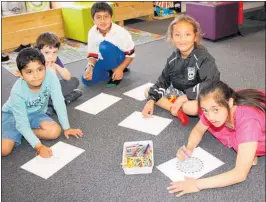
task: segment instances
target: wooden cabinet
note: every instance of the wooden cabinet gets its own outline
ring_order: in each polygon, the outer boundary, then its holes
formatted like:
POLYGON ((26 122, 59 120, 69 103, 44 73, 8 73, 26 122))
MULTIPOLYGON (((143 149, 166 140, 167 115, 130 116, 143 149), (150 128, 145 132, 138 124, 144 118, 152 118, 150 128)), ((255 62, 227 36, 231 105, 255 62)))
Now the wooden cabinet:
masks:
POLYGON ((151 20, 153 16, 154 12, 153 2, 114 2, 114 14, 115 20, 117 23, 118 21, 120 25, 123 25, 123 21, 129 19, 142 17, 146 17, 146 19, 151 20))
POLYGON ((43 11, 36 12, 26 13, 10 16, 6 16, 2 17, 2 51, 7 52, 16 48, 21 44, 30 44, 28 43, 34 44, 38 36, 43 32, 49 31, 54 33, 60 38, 64 36, 64 31, 62 13, 62 9, 51 9, 43 11))

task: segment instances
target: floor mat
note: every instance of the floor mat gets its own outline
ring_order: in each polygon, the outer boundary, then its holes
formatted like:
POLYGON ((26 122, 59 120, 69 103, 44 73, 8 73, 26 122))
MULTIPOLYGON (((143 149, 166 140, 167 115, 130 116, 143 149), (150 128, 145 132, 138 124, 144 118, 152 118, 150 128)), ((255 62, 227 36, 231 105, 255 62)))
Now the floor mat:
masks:
MULTIPOLYGON (((87 57, 87 46, 86 44, 71 40, 67 39, 61 39, 61 44, 60 49, 58 55, 64 65, 82 60, 86 59, 87 57)), ((132 28, 126 27, 125 27, 129 32, 132 36, 132 38, 136 46, 139 45, 152 42, 158 40, 165 38, 164 36, 147 32, 132 28)), ((18 53, 10 52, 8 54, 10 58, 11 62, 7 64, 2 64, 2 68, 4 68, 8 71, 15 76, 18 76, 18 72, 16 62, 16 58, 18 53)))
POLYGON ((152 42, 158 40, 164 39, 165 37, 165 36, 157 34, 155 34, 147 32, 132 28, 126 27, 125 27, 129 32, 132 36, 132 38, 136 46, 139 45, 152 42))

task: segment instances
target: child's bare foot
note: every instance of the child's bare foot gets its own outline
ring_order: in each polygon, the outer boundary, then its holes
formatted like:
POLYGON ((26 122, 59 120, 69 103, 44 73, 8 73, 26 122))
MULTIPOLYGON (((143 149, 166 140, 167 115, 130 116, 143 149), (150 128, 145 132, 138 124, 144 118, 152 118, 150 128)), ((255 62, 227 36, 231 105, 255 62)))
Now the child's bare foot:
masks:
POLYGON ((253 165, 252 163, 253 166, 258 164, 258 157, 255 157, 253 161, 253 165))

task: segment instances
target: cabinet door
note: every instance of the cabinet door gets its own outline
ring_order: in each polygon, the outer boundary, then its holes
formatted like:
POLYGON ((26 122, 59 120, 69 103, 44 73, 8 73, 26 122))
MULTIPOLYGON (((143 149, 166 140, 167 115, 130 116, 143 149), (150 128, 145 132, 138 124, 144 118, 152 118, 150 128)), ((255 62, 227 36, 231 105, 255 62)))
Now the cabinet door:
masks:
POLYGON ((132 4, 129 3, 131 2, 115 2, 116 6, 114 8, 115 21, 120 21, 129 19, 136 18, 149 15, 152 15, 154 11, 153 6, 153 2, 132 2, 132 4), (117 6, 120 5, 119 7, 117 6))

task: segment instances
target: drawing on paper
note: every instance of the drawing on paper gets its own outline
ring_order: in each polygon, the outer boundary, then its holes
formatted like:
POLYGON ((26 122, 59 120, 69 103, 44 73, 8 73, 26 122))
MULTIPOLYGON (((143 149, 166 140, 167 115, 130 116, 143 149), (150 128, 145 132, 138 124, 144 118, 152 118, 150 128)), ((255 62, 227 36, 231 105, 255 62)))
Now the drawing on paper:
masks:
POLYGON ((193 173, 198 172, 202 170, 204 163, 203 165, 203 161, 199 160, 201 159, 194 157, 192 157, 188 159, 183 161, 177 161, 177 164, 176 165, 178 170, 184 173, 193 173))

